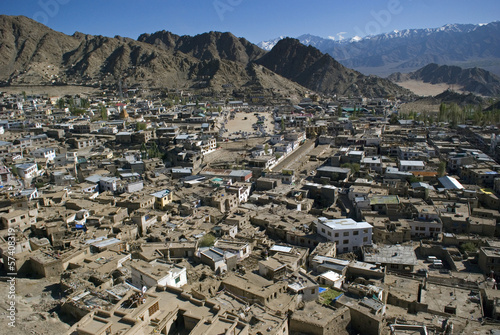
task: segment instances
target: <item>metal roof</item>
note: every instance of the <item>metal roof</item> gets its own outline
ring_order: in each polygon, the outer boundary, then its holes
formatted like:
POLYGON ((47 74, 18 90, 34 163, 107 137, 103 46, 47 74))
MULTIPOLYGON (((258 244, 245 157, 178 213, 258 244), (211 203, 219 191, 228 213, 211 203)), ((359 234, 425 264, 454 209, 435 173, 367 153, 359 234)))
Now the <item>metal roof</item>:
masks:
POLYGON ((446 176, 438 178, 438 181, 442 184, 445 189, 464 189, 463 185, 456 180, 455 178, 449 176, 446 176))
POLYGON ((275 245, 270 248, 270 251, 282 252, 289 253, 291 252, 292 248, 290 247, 278 245, 275 245))

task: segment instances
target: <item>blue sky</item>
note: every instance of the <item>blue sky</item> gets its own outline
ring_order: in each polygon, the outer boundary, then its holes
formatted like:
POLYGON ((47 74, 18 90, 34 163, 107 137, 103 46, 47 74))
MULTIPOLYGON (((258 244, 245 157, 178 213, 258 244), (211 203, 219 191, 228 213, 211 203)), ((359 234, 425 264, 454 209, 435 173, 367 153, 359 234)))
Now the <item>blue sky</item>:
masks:
POLYGON ((500 20, 500 0, 482 0, 478 1, 462 0, 387 0, 383 1, 371 0, 285 0, 125 0, 0 0, 0 13, 10 15, 24 15, 45 24, 55 30, 70 34, 79 31, 87 34, 136 38, 142 33, 152 33, 159 30, 167 30, 180 35, 194 35, 209 31, 229 31, 239 37, 244 37, 255 43, 283 35, 294 37, 307 33, 320 36, 338 38, 338 33, 345 37, 363 36, 410 28, 438 27, 450 23, 485 23, 500 20))

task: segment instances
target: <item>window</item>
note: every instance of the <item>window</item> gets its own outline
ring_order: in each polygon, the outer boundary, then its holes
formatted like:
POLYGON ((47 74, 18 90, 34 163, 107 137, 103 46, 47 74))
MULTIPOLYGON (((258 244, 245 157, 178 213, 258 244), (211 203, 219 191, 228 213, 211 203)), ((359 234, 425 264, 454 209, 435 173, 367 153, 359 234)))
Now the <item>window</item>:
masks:
POLYGON ((321 229, 322 233, 325 233, 325 229, 323 228, 321 229))
POLYGON ((331 232, 330 231, 326 234, 329 236, 331 236, 331 232))
POLYGON ((335 237, 339 237, 339 233, 335 233, 335 237))
POLYGON ((315 294, 315 289, 311 289, 311 294, 315 294))
POLYGON ((343 240, 343 244, 348 244, 349 242, 349 240, 343 240))
POLYGON ((179 276, 175 278, 175 282, 176 284, 180 282, 180 276, 179 276))
POLYGON ((348 252, 348 250, 349 252, 348 247, 344 247, 343 250, 343 252, 348 252))
POLYGON ((345 232, 344 231, 343 236, 349 236, 349 232, 345 232))
POLYGON ((363 240, 363 242, 368 242, 368 237, 364 237, 363 240))
POLYGON ((363 232, 363 233, 367 234, 368 233, 368 229, 364 229, 363 232))
POLYGON ((359 235, 359 231, 354 231, 353 234, 355 236, 359 235))

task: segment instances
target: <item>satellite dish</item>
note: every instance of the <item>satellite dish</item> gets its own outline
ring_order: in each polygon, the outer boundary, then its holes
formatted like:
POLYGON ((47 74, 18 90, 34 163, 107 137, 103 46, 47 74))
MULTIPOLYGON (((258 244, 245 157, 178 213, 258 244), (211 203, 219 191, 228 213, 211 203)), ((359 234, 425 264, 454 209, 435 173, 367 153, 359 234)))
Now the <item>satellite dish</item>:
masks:
POLYGON ((143 305, 144 304, 146 303, 146 299, 144 298, 142 301, 143 305))
POLYGON ((144 285, 142 288, 142 293, 146 293, 147 289, 146 285, 145 287, 144 285))

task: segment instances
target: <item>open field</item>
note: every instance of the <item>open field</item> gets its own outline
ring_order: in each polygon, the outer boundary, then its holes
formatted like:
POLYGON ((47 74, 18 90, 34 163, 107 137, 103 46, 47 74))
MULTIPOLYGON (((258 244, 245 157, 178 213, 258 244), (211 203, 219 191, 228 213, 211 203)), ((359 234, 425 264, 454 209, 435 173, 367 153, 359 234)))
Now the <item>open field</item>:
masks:
POLYGON ((239 134, 234 134, 239 131, 249 133, 247 134, 252 134, 256 131, 253 127, 254 124, 257 123, 258 119, 256 114, 261 117, 265 117, 264 124, 264 128, 267 133, 273 133, 274 129, 274 124, 271 112, 240 112, 235 113, 234 119, 228 119, 227 123, 225 127, 228 131, 223 135, 233 138, 239 138, 243 137, 239 134))
POLYGON ((264 144, 270 137, 254 137, 252 138, 241 139, 235 140, 231 140, 227 142, 218 142, 219 149, 215 151, 204 156, 203 163, 216 164, 221 164, 226 163, 231 164, 238 163, 249 157, 247 150, 252 148, 260 144, 264 144))

